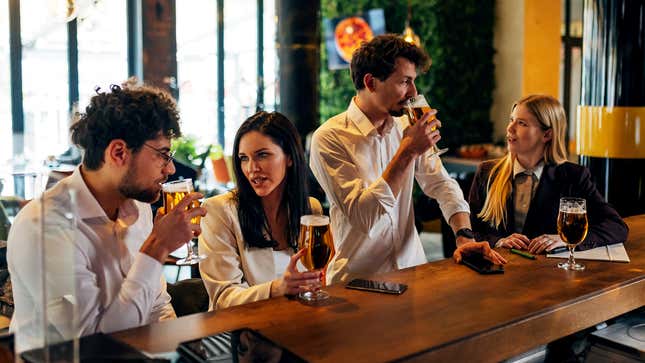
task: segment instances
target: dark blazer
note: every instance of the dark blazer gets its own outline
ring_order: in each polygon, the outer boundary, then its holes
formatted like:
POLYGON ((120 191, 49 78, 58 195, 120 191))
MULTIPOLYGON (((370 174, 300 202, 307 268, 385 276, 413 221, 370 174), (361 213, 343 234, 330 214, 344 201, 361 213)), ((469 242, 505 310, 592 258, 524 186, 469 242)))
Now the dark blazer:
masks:
MULTIPOLYGON (((597 190, 592 180, 588 168, 575 164, 567 162, 560 165, 549 164, 545 165, 535 194, 531 202, 522 233, 531 239, 544 234, 557 234, 557 219, 559 208, 559 198, 564 197, 577 197, 586 199, 589 230, 585 239, 576 249, 581 250, 588 249, 612 243, 624 242, 627 238, 628 228, 616 211, 608 204, 597 190)), ((481 210, 485 201, 487 193, 486 187, 489 174, 497 159, 481 163, 476 173, 469 194, 469 201, 471 212, 471 221, 476 239, 480 241, 488 241, 493 247, 499 239, 509 236, 514 230, 514 204, 512 192, 506 203, 507 217, 507 227, 502 224, 498 229, 477 217, 481 210)))

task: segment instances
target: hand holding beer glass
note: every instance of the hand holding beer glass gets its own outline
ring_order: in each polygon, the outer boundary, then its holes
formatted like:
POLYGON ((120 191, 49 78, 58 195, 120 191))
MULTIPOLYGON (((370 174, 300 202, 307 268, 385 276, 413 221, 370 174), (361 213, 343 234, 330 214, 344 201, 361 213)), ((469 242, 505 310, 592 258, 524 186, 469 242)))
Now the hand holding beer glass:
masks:
MULTIPOLYGON (((414 125, 424 114, 429 112, 431 109, 424 96, 420 94, 415 97, 408 100, 406 107, 408 114, 409 120, 411 125, 414 125)), ((429 151, 431 151, 428 157, 437 157, 443 154, 448 151, 448 148, 438 149, 434 144, 429 151)), ((428 122, 434 120, 433 116, 428 122)), ((431 130, 436 131, 436 127, 431 130)))
POLYGON ((558 263, 557 267, 567 270, 584 270, 585 266, 574 261, 573 249, 584 240, 588 231, 588 222, 586 210, 586 200, 579 198, 569 198, 565 197, 560 199, 558 219, 557 220, 557 229, 560 236, 570 250, 568 262, 558 263))
MULTIPOLYGON (((321 215, 305 215, 300 218, 301 224, 298 244, 300 250, 307 250, 301 258, 302 264, 310 271, 321 270, 321 287, 325 286, 326 269, 328 264, 334 256, 335 252, 333 240, 330 228, 329 217, 321 215)), ((299 293, 300 298, 306 301, 313 302, 324 300, 328 298, 329 294, 322 290, 322 288, 315 288, 315 289, 299 293)))
MULTIPOLYGON (((162 186, 164 210, 166 214, 171 211, 183 198, 194 191, 192 179, 183 179, 165 183, 162 186)), ((190 265, 198 263, 207 257, 204 255, 196 255, 193 251, 191 240, 186 242, 188 250, 187 257, 176 262, 177 265, 190 265)), ((186 208, 188 209, 201 206, 199 200, 195 200, 186 208)), ((199 224, 201 217, 197 216, 191 219, 191 224, 199 224)))

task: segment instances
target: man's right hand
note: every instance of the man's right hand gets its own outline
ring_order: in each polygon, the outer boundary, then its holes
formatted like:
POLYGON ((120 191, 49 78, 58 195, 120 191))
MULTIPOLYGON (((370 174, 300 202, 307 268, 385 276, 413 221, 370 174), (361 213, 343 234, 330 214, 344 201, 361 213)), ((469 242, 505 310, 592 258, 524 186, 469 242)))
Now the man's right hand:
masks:
POLYGON ((408 152, 414 155, 415 157, 424 153, 431 147, 435 145, 441 138, 439 131, 442 123, 436 118, 437 110, 433 108, 431 111, 425 114, 414 124, 404 130, 403 134, 403 138, 401 142, 401 146, 406 148, 408 152))
POLYGON ((490 261, 495 264, 506 264, 508 261, 497 252, 490 247, 489 243, 485 241, 479 242, 469 242, 457 248, 453 254, 453 258, 456 263, 460 263, 462 260, 464 255, 468 255, 476 253, 480 254, 486 259, 490 261))
POLYGON ((206 211, 203 207, 198 207, 186 209, 193 201, 203 197, 202 193, 190 193, 183 199, 169 212, 161 209, 155 218, 154 225, 151 233, 142 246, 140 251, 163 263, 169 254, 201 233, 200 225, 191 223, 191 219, 200 216, 206 216, 206 211))

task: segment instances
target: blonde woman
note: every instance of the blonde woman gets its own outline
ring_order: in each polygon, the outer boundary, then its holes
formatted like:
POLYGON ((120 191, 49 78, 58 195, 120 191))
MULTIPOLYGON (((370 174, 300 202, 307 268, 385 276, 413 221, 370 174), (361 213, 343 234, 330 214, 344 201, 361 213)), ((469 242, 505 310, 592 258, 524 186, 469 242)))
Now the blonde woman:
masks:
POLYGON ((477 240, 486 240, 494 247, 502 247, 522 249, 534 253, 540 253, 564 245, 557 233, 557 217, 560 197, 578 197, 586 199, 589 222, 589 233, 578 249, 583 250, 607 244, 626 241, 627 227, 615 210, 604 201, 594 184, 587 168, 568 162, 565 144, 566 118, 564 110, 557 99, 547 95, 531 95, 521 99, 513 105, 507 130, 508 154, 503 158, 482 163, 476 172, 469 196, 472 223, 477 240))

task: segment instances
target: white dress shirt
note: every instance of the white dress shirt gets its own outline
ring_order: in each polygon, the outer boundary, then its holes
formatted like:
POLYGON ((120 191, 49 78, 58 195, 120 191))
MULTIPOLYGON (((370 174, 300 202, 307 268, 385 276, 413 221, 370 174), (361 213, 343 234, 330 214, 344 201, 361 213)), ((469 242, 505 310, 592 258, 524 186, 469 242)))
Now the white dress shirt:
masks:
POLYGON ((425 155, 418 157, 413 168, 408 169, 400 194, 396 196, 381 176, 399 148, 404 128, 409 125, 406 117, 389 119, 381 136, 371 122, 352 100, 347 111, 331 118, 314 133, 311 146, 310 165, 314 175, 326 193, 330 203, 331 226, 336 248, 336 255, 328 271, 328 281, 345 280, 355 274, 385 272, 426 263, 425 254, 415 227, 412 194, 415 177, 425 194, 437 200, 447 221, 456 212, 469 212, 469 207, 457 182, 451 179, 438 158, 430 158, 425 155))
MULTIPOLYGON (((48 297, 48 321, 51 328, 56 328, 65 338, 69 339, 69 321, 72 316, 69 302, 75 301, 77 306, 79 330, 70 334, 79 336, 100 332, 107 333, 175 317, 162 273, 162 266, 157 260, 137 251, 152 230, 152 212, 149 204, 129 199, 120 206, 117 219, 113 221, 109 219, 86 185, 78 167, 71 176, 64 179, 45 193, 45 266, 48 297), (76 195, 78 223, 74 229, 65 215, 70 209, 70 195, 69 191, 76 195)), ((16 345, 18 352, 43 345, 41 322, 37 322, 38 311, 42 312, 42 251, 39 238, 40 200, 33 200, 26 205, 16 217, 8 238, 8 261, 13 287, 15 309, 10 328, 16 335, 16 345)))
MULTIPOLYGON (((270 298, 271 282, 282 274, 287 266, 282 267, 280 262, 275 260, 275 251, 271 248, 249 247, 245 241, 239 221, 237 207, 233 193, 229 192, 209 198, 202 205, 208 213, 201 220, 202 233, 199 237, 199 253, 207 255, 207 259, 199 264, 200 272, 209 296, 209 310, 221 309, 270 298)), ((314 198, 309 198, 312 214, 322 214, 322 209, 319 202, 314 198)), ((293 249, 289 248, 279 253, 286 253, 290 257, 293 253, 293 249)), ((306 270, 298 263, 299 272, 306 270)))

